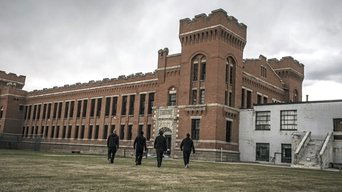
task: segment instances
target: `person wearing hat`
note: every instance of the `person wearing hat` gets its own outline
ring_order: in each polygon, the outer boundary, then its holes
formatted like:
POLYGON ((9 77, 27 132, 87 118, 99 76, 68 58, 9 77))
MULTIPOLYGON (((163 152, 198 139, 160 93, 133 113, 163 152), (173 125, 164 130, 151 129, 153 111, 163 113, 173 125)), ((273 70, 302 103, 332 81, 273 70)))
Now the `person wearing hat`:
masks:
POLYGON ((183 151, 183 156, 184 164, 185 168, 188 168, 189 166, 189 160, 191 152, 192 150, 194 154, 195 152, 195 150, 194 145, 189 133, 187 133, 186 136, 186 138, 182 140, 180 147, 181 151, 183 151))
POLYGON ((157 167, 161 167, 164 150, 165 151, 167 150, 167 146, 166 139, 163 135, 163 130, 162 132, 160 129, 159 134, 156 138, 154 144, 154 148, 156 149, 157 159, 157 167))
POLYGON ((146 151, 147 151, 146 142, 146 138, 142 135, 144 134, 143 131, 140 131, 138 135, 134 141, 133 148, 135 149, 136 155, 136 161, 135 159, 136 165, 141 165, 141 163, 144 149, 146 151))
POLYGON ((112 134, 108 136, 107 140, 108 154, 108 162, 109 160, 111 164, 112 162, 113 164, 115 156, 117 149, 118 151, 119 145, 119 138, 117 134, 116 135, 116 130, 114 129, 112 134))

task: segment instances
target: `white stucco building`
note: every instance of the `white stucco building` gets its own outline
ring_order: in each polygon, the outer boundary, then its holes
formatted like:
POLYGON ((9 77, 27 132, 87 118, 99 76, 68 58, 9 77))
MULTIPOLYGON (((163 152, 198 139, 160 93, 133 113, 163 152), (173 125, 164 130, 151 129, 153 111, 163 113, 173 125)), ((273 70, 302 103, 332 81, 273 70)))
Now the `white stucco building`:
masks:
POLYGON ((295 103, 280 103, 257 105, 250 109, 242 109, 240 113, 239 148, 241 161, 254 162, 266 162, 279 164, 284 163, 290 164, 293 166, 298 166, 324 168, 328 167, 332 163, 342 163, 342 100, 334 100, 330 101, 319 101, 295 103))

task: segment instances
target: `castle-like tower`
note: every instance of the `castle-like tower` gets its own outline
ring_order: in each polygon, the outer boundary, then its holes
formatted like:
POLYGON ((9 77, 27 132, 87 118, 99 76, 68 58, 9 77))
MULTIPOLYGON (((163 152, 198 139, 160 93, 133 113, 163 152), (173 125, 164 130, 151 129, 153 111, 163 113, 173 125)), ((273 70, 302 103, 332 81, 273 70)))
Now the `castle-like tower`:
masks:
MULTIPOLYGON (((197 15, 192 19, 180 19, 179 36, 182 49, 181 53, 169 54, 169 50, 165 48, 158 51, 158 65, 156 70, 152 73, 143 74, 139 73, 133 75, 99 81, 91 81, 87 83, 79 83, 30 92, 23 94, 24 111, 16 116, 19 123, 15 128, 11 127, 7 129, 22 135, 26 141, 24 147, 33 143, 32 138, 39 136, 43 139, 42 149, 49 149, 52 145, 55 150, 76 150, 98 152, 105 150, 105 139, 113 129, 117 129, 120 137, 122 153, 128 150, 132 150, 132 142, 139 131, 143 130, 149 142, 149 147, 153 146, 153 140, 161 129, 164 133, 168 142, 168 155, 176 158, 181 156, 179 148, 180 141, 189 133, 195 142, 197 150, 195 158, 210 160, 239 161, 239 114, 240 108, 250 108, 255 104, 278 102, 289 102, 300 101, 304 68, 302 64, 290 57, 285 57, 280 60, 268 59, 262 55, 257 59, 243 59, 243 51, 246 44, 246 26, 227 14, 223 9, 213 10, 209 15, 203 14, 197 15)), ((5 106, 4 110, 10 110, 11 107, 5 106)))

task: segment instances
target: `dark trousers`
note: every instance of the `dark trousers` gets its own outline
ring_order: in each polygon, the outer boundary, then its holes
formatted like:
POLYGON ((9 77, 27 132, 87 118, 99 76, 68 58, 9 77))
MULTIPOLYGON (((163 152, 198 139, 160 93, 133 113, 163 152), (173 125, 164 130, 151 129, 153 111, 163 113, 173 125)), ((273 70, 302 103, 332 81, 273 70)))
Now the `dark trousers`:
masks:
POLYGON ((191 152, 192 151, 183 151, 183 156, 184 164, 185 166, 189 164, 189 160, 191 152))
POLYGON ((108 150, 108 159, 110 159, 110 162, 113 163, 114 161, 115 156, 116 152, 116 148, 114 147, 109 147, 108 150))
POLYGON ((143 154, 143 150, 136 150, 136 161, 135 159, 136 165, 141 165, 142 158, 143 154))
POLYGON ((160 149, 156 149, 157 159, 157 166, 160 167, 161 167, 163 156, 164 150, 160 149))

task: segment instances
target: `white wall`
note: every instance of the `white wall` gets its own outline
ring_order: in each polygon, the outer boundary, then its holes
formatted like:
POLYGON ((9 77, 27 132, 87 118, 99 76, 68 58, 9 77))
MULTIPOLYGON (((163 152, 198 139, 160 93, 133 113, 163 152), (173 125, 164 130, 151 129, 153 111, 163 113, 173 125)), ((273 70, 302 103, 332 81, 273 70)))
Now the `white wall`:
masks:
MULTIPOLYGON (((291 144, 292 140, 292 133, 296 132, 311 131, 312 138, 317 138, 324 139, 327 134, 328 133, 333 131, 333 118, 342 118, 342 101, 337 102, 302 103, 298 104, 278 104, 255 106, 254 109, 245 109, 240 111, 239 141, 240 157, 241 161, 255 161, 255 152, 256 143, 270 143, 270 157, 273 157, 275 152, 281 152, 281 144, 291 144), (297 110, 297 131, 284 131, 280 130, 280 110, 297 110), (271 115, 270 130, 255 130, 255 111, 271 111, 271 115)), ((277 158, 277 162, 281 161, 277 158)))

